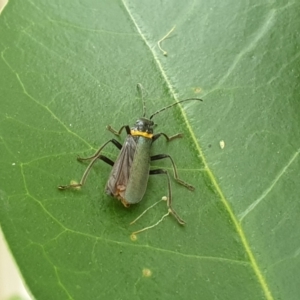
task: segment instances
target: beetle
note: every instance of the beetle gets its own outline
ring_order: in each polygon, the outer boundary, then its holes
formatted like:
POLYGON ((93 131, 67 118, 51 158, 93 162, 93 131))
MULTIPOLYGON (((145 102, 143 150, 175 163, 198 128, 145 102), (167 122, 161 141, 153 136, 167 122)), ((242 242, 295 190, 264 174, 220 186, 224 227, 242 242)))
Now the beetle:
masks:
POLYGON ((82 187, 84 185, 88 175, 95 162, 99 159, 112 166, 112 169, 105 188, 106 193, 120 200, 125 207, 138 203, 142 200, 147 188, 147 184, 149 175, 155 175, 162 174, 167 176, 168 194, 167 201, 168 211, 175 217, 179 224, 186 224, 174 210, 172 206, 172 194, 170 178, 167 170, 163 169, 150 169, 150 162, 167 158, 171 161, 175 180, 180 184, 193 191, 194 187, 179 178, 176 166, 171 156, 167 154, 150 155, 150 151, 153 143, 162 136, 169 142, 177 138, 184 136, 180 133, 170 136, 162 132, 154 134, 154 128, 155 124, 152 119, 156 115, 163 111, 183 102, 192 100, 203 101, 202 99, 196 98, 191 98, 179 101, 162 108, 151 115, 150 118, 146 118, 145 107, 145 102, 143 98, 142 85, 138 83, 137 88, 141 92, 143 103, 143 116, 137 120, 135 124, 130 129, 129 125, 123 125, 118 131, 114 129, 108 124, 107 129, 118 136, 125 130, 127 135, 123 145, 113 138, 102 145, 93 156, 85 158, 78 157, 77 160, 82 161, 91 160, 82 177, 79 183, 75 183, 68 185, 62 185, 57 188, 63 190, 70 188, 82 187), (101 154, 102 150, 110 143, 114 145, 121 151, 115 161, 101 154))

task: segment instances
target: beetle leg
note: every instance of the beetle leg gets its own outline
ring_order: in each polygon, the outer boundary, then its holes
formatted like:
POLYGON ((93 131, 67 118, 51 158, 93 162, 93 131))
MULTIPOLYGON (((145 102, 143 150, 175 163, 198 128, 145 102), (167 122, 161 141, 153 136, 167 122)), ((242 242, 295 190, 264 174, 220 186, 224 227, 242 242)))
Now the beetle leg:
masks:
POLYGON ((111 166, 115 165, 114 164, 114 161, 113 161, 107 157, 103 155, 101 155, 97 158, 103 161, 111 166))
POLYGON ((173 140, 177 138, 182 138, 183 136, 183 134, 181 133, 179 133, 169 137, 169 136, 164 133, 158 133, 154 135, 153 134, 152 141, 152 142, 156 141, 160 136, 164 136, 168 142, 173 140))
POLYGON ((171 185, 169 175, 167 171, 163 169, 156 169, 154 170, 150 170, 149 173, 151 175, 164 174, 167 176, 168 190, 168 197, 167 201, 168 211, 175 217, 178 222, 179 223, 183 225, 185 223, 178 215, 172 207, 172 196, 171 185))
POLYGON ((106 126, 107 130, 108 130, 114 134, 118 136, 120 135, 124 128, 125 128, 125 129, 128 135, 129 133, 130 135, 130 127, 127 125, 123 125, 119 130, 119 131, 116 130, 109 125, 106 126))
MULTIPOLYGON (((110 142, 112 142, 120 151, 122 147, 122 144, 117 141, 118 140, 112 139, 109 141, 102 147, 98 150, 97 151, 93 156, 85 158, 77 157, 78 162, 79 161, 82 161, 92 159, 99 156, 99 154, 102 150, 105 145, 110 142)), ((108 164, 110 164, 109 162, 108 164)))
POLYGON ((76 159, 81 160, 92 159, 92 160, 86 169, 79 183, 67 185, 58 186, 58 189, 63 190, 70 188, 80 187, 83 186, 91 169, 96 161, 98 160, 96 159, 100 159, 109 164, 113 166, 114 162, 105 156, 104 156, 100 154, 102 150, 105 146, 111 142, 117 146, 118 144, 122 146, 121 144, 120 144, 116 141, 112 139, 112 140, 107 141, 104 145, 102 145, 99 149, 92 157, 86 158, 78 158, 76 159))
POLYGON ((167 154, 159 154, 150 157, 151 161, 156 160, 164 159, 165 158, 169 158, 171 161, 173 167, 174 177, 177 182, 192 191, 195 189, 193 186, 180 179, 178 176, 177 168, 171 156, 167 154))

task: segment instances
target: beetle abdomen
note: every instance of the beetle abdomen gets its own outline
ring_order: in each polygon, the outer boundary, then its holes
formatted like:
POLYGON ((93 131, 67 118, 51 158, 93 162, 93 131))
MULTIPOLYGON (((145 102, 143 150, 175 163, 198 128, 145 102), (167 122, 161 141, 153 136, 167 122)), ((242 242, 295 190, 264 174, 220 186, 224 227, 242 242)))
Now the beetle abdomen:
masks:
POLYGON ((126 203, 131 204, 137 203, 141 201, 145 193, 147 186, 149 176, 150 162, 150 150, 152 141, 151 139, 140 136, 137 141, 136 145, 136 149, 130 171, 129 179, 126 187, 125 194, 125 199, 126 203))
POLYGON ((131 135, 127 135, 127 137, 124 143, 117 159, 112 169, 108 180, 105 189, 106 194, 110 195, 117 198, 123 202, 124 206, 128 206, 128 204, 126 205, 125 197, 125 193, 130 175, 130 172, 133 161, 136 148, 136 144, 135 140, 131 135))

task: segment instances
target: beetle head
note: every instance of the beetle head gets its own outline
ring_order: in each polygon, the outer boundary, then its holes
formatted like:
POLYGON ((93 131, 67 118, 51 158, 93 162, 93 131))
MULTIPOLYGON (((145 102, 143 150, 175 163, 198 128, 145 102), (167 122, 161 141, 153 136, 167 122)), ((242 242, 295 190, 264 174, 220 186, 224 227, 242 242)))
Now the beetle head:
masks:
POLYGON ((154 123, 152 120, 142 117, 137 120, 135 124, 132 128, 132 130, 136 131, 145 132, 152 134, 153 133, 153 129, 154 123))

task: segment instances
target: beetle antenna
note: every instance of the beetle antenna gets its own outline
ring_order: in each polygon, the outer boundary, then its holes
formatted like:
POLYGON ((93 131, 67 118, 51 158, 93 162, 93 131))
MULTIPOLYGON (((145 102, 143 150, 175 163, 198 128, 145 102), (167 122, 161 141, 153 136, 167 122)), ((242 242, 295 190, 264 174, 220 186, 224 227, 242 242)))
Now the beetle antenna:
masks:
POLYGON ((143 87, 139 82, 137 85, 137 89, 139 92, 140 93, 143 105, 143 117, 147 116, 146 115, 146 106, 144 98, 144 91, 143 93, 144 89, 143 87))
POLYGON ((150 116, 150 120, 156 115, 161 112, 178 104, 183 102, 192 100, 203 101, 202 99, 196 98, 190 98, 188 99, 182 100, 174 103, 163 108, 157 111, 150 116))

